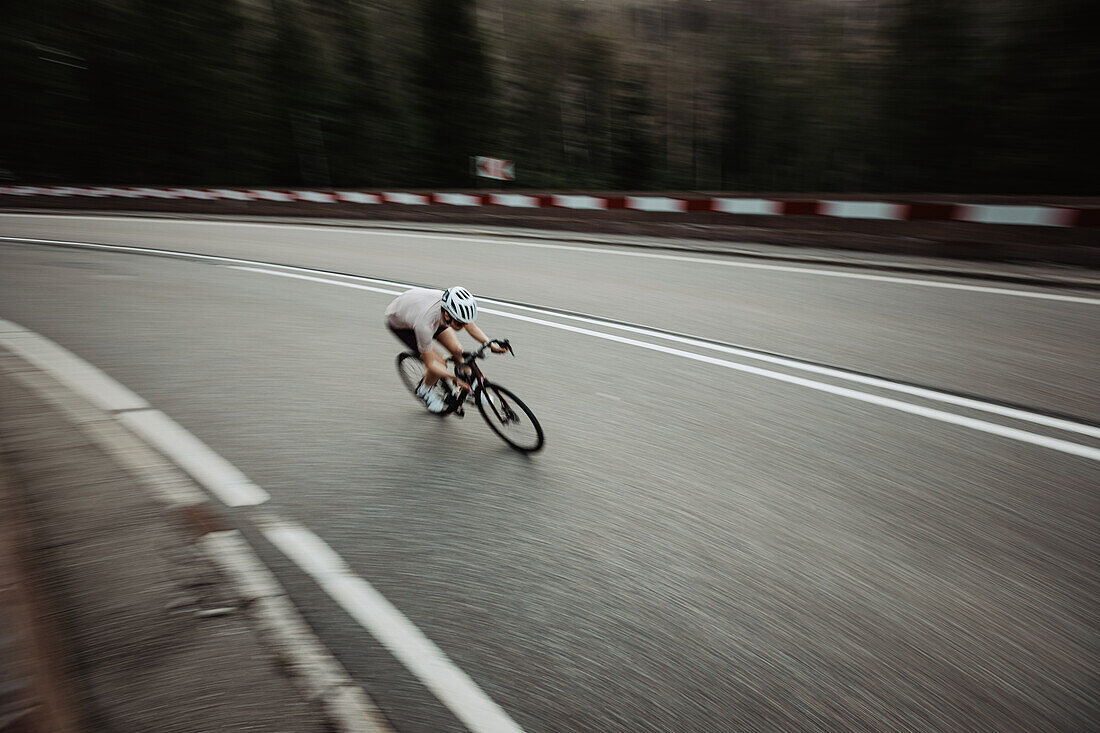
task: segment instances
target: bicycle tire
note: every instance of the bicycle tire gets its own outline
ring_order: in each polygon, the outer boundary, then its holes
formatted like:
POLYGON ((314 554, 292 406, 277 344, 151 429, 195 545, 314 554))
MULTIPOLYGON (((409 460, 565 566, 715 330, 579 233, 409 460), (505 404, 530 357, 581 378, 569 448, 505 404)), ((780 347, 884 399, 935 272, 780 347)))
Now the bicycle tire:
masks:
MULTIPOLYGON (((399 376, 403 383, 420 405, 426 407, 416 392, 426 372, 426 368, 418 354, 408 351, 399 354, 396 359, 396 365, 399 376)), ((441 379, 435 389, 446 402, 446 407, 440 413, 432 413, 441 416, 445 416, 454 412, 458 405, 456 401, 452 399, 452 393, 441 379)))
POLYGON ((415 396, 417 388, 422 380, 426 370, 425 366, 418 355, 408 351, 398 354, 396 361, 396 365, 398 373, 403 383, 410 392, 415 396))
MULTIPOLYGON (((541 449, 545 442, 543 429, 531 409, 511 391, 496 384, 490 384, 474 393, 475 402, 482 417, 497 435, 515 450, 531 454, 541 449), (510 426, 526 425, 535 432, 528 440, 504 431, 510 426), (526 415, 527 423, 523 422, 522 415, 526 415)), ((530 430, 524 429, 521 434, 526 435, 530 430)))

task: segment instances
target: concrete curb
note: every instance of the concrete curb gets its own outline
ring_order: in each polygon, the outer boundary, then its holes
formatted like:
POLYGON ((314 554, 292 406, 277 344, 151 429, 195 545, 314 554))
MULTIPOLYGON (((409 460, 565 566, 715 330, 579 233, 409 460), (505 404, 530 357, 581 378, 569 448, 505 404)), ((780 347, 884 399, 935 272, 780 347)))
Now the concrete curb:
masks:
POLYGON ((15 481, 0 455, 0 731, 24 731, 28 733, 77 733, 80 729, 68 679, 55 642, 56 632, 51 623, 49 609, 43 607, 24 549, 28 543, 26 519, 15 489, 15 481))
MULTIPOLYGON (((231 528, 201 490, 175 466, 124 427, 117 415, 98 407, 22 357, 0 338, 0 371, 61 411, 67 421, 129 473, 173 522, 183 527, 194 548, 226 577, 237 595, 236 604, 241 609, 260 640, 272 651, 286 677, 323 716, 327 729, 337 733, 392 733, 392 728, 370 699, 319 640, 289 600, 289 596, 236 529, 231 528)), ((31 332, 10 329, 1 335, 26 339, 31 332)), ((207 609, 208 615, 236 609, 207 609)))
POLYGON ((318 702, 325 711, 333 728, 342 733, 386 733, 391 730, 388 723, 366 695, 319 641, 294 607, 283 588, 255 554, 238 529, 207 533, 197 541, 200 548, 236 585, 246 611, 261 635, 276 652, 290 677, 296 680, 310 700, 318 702))

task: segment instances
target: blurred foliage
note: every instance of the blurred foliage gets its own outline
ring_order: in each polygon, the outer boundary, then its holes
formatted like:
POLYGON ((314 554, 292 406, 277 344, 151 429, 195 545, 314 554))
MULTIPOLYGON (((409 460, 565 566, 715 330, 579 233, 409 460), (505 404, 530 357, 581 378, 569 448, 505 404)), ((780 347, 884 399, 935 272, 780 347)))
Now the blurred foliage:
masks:
POLYGON ((468 156, 489 155, 516 160, 520 187, 620 190, 905 191, 1046 194, 1097 194, 1095 134, 1100 120, 1100 3, 1089 0, 286 0, 8 0, 0 36, 0 99, 0 178, 27 182, 374 187, 475 187, 468 156))

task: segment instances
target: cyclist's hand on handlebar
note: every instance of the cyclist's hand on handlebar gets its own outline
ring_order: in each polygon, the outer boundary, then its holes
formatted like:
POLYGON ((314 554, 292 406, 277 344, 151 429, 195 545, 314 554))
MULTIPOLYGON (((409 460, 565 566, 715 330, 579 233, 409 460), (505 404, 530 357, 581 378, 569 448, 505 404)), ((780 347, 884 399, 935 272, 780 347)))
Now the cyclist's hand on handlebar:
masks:
POLYGON ((472 379, 472 369, 468 366, 462 363, 455 363, 452 371, 454 376, 449 377, 459 389, 467 391, 473 391, 468 381, 472 379))
POLYGON ((489 343, 490 349, 495 353, 505 353, 510 351, 510 346, 504 346, 493 341, 489 343))

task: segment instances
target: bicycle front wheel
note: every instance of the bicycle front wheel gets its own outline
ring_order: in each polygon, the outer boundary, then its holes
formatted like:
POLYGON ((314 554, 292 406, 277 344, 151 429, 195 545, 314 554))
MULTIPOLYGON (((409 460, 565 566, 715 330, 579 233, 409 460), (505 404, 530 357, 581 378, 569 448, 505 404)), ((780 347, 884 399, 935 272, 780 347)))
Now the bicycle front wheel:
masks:
POLYGON ((535 452, 542 448, 544 443, 544 434, 541 426, 532 411, 508 389, 491 384, 475 392, 475 401, 479 411, 492 430, 514 449, 523 452, 535 452))

